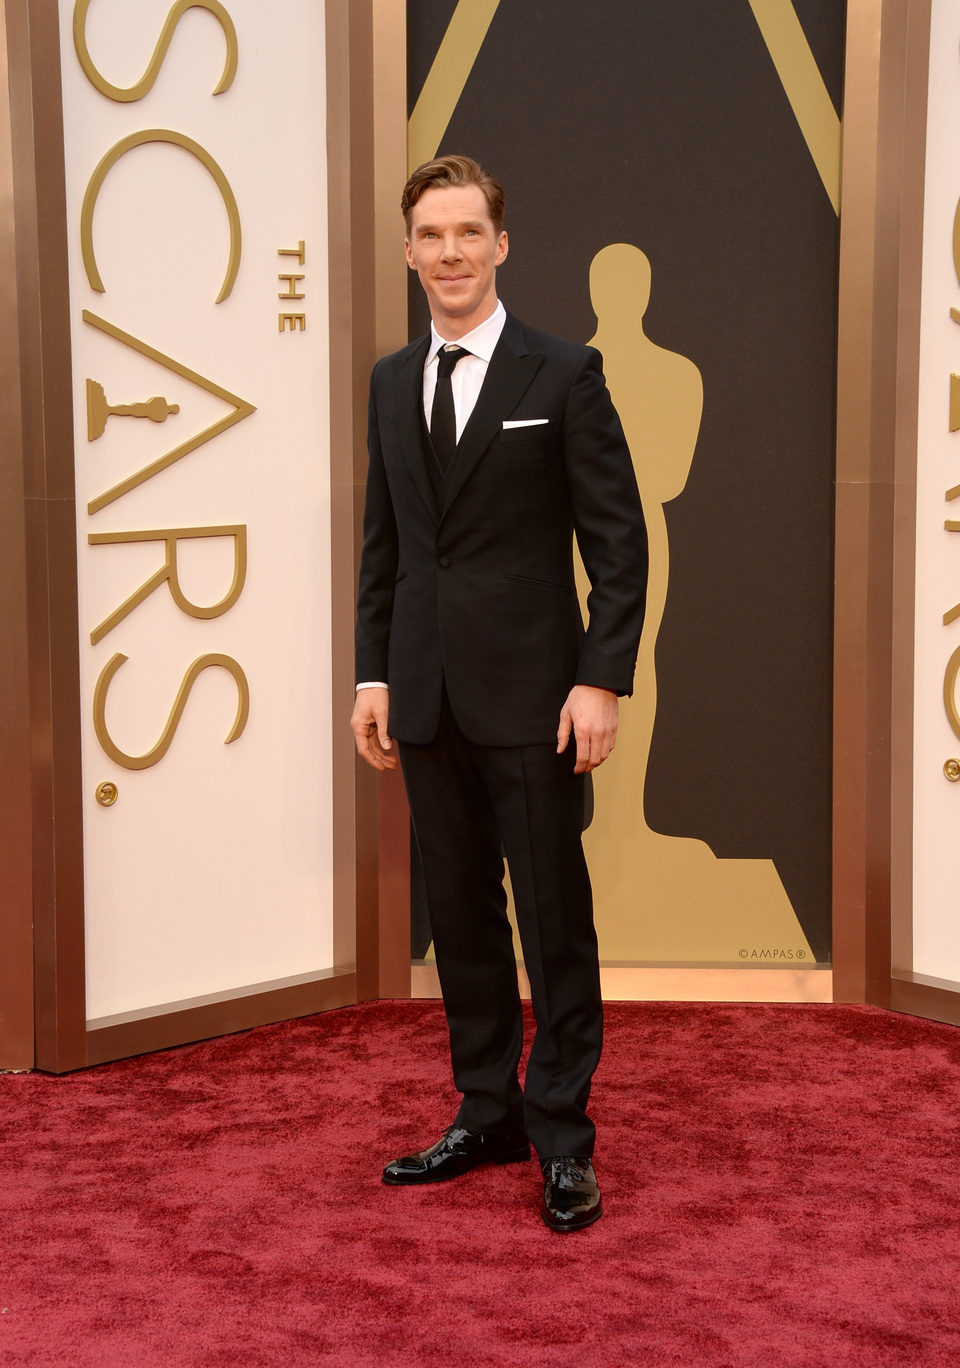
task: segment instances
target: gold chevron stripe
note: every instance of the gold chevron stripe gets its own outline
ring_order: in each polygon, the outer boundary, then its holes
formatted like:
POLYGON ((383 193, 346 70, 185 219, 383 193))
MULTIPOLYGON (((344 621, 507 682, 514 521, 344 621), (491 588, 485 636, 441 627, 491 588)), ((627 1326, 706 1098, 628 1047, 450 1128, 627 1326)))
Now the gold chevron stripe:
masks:
POLYGON ((796 13, 790 0, 748 0, 794 113, 835 212, 840 213, 840 194, 841 124, 796 13))
MULTIPOLYGON (((790 104, 836 214, 840 212, 841 124, 791 0, 748 0, 790 104)), ((498 6, 500 0, 459 0, 408 123, 408 165, 410 171, 436 154, 498 6)))
POLYGON ((454 112, 500 0, 459 0, 408 123, 408 159, 410 171, 435 156, 454 112))

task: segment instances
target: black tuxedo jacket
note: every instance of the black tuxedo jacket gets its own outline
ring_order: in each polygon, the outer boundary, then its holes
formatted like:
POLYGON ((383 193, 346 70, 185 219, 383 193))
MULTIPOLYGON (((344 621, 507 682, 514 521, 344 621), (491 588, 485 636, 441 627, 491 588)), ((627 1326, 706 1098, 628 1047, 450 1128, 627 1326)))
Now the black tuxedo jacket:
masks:
POLYGON ((599 352, 528 328, 509 315, 449 470, 442 482, 423 419, 422 378, 430 334, 378 362, 370 379, 369 462, 356 632, 357 681, 383 680, 389 685, 389 734, 404 742, 427 744, 436 734, 444 682, 454 715, 465 737, 480 745, 511 746, 555 742, 560 710, 574 682, 630 693, 645 603, 647 538, 631 457, 602 374, 599 352), (572 551, 574 531, 591 584, 585 633, 577 600, 572 551), (506 421, 542 421, 504 428, 506 421))

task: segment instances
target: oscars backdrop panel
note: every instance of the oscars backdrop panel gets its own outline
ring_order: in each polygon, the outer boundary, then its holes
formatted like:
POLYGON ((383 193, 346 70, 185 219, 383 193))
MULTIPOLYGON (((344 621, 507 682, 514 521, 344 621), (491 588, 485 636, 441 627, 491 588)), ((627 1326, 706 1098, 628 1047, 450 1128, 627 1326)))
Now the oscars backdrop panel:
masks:
POLYGON ((76 449, 88 1017, 93 1019, 315 971, 332 965, 329 589, 329 485, 323 4, 237 0, 173 6, 169 0, 60 0, 76 449))
MULTIPOLYGON (((833 482, 839 149, 844 6, 814 3, 596 3, 588 11, 572 0, 499 0, 484 34, 446 127, 426 152, 468 151, 505 182, 511 254, 500 274, 500 297, 518 317, 563 336, 593 342, 603 350, 608 383, 625 425, 648 518, 653 562, 635 697, 622 708, 622 732, 614 758, 595 777, 595 815, 585 839, 593 875, 601 956, 605 961, 809 965, 829 958, 831 883, 831 737, 833 482), (802 125, 804 109, 815 108, 827 142, 802 125)), ((446 60, 442 39, 468 7, 412 0, 408 8, 410 106, 446 60)), ((428 324, 416 286, 411 291, 411 336, 428 324)))
POLYGON ((960 176, 957 157, 960 105, 960 12, 947 0, 935 0, 932 5, 924 205, 917 464, 914 715, 914 831, 913 966, 897 965, 927 976, 960 982, 960 951, 954 854, 960 811, 960 457, 960 176))

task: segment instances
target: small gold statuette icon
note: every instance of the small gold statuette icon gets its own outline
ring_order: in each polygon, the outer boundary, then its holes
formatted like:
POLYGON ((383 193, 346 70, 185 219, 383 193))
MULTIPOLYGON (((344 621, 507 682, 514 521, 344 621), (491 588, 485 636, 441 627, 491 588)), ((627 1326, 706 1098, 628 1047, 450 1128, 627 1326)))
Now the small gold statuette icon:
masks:
POLYGON ((954 782, 960 781, 960 759, 954 758, 950 758, 943 764, 943 769, 945 776, 949 781, 954 782))
POLYGON ((104 781, 98 785, 95 796, 99 805, 106 807, 112 806, 116 802, 118 795, 118 789, 117 785, 109 781, 104 781))
POLYGON ((114 416, 129 416, 148 419, 156 423, 162 423, 170 416, 180 412, 179 404, 170 405, 163 396, 154 396, 140 403, 112 405, 107 402, 103 386, 95 380, 87 379, 86 384, 88 441, 93 441, 103 435, 108 417, 114 416))

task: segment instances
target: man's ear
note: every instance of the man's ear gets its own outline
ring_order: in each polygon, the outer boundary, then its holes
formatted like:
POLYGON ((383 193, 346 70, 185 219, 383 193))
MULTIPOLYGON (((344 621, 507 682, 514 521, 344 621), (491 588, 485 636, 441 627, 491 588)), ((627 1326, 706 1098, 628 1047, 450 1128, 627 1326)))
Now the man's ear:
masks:
POLYGON ((502 230, 498 238, 496 265, 499 266, 506 258, 508 254, 508 239, 506 231, 502 230))
POLYGON ((409 239, 405 239, 404 244, 404 249, 407 263, 411 270, 416 270, 416 264, 413 252, 412 251, 409 239))

